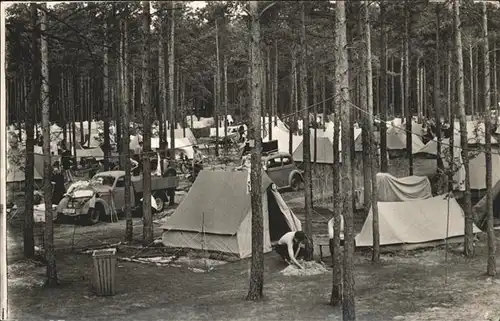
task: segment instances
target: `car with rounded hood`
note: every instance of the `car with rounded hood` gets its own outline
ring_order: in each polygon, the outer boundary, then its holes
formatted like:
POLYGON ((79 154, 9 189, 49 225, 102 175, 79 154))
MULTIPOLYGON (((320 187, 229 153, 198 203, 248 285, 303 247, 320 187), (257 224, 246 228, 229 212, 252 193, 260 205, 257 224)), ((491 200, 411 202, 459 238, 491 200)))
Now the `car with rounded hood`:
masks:
MULTIPOLYGON (((76 182, 69 187, 67 192, 57 206, 57 213, 59 218, 68 217, 78 217, 82 218, 90 225, 96 224, 100 221, 110 217, 114 213, 118 213, 123 212, 125 205, 125 171, 116 170, 101 172, 94 175, 90 181, 76 182)), ((179 180, 175 172, 175 175, 165 176, 151 176, 151 183, 152 205, 157 211, 163 211, 169 203, 173 203, 173 198, 175 194, 175 190, 178 186, 179 180)), ((130 203, 133 210, 142 205, 143 189, 143 175, 138 176, 131 176, 130 197, 130 203)))
POLYGON ((277 186, 280 189, 290 188, 295 191, 300 190, 304 188, 304 180, 302 170, 298 169, 292 157, 289 153, 281 152, 272 152, 262 156, 263 168, 271 179, 277 186))

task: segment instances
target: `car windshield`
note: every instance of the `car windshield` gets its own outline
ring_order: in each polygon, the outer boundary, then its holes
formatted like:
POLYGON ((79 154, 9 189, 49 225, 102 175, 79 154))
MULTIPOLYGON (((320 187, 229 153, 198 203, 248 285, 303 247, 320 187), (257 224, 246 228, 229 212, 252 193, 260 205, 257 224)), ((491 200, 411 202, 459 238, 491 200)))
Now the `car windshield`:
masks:
POLYGON ((113 186, 113 185, 115 181, 115 177, 111 176, 97 175, 91 179, 90 184, 98 184, 108 186, 113 186))

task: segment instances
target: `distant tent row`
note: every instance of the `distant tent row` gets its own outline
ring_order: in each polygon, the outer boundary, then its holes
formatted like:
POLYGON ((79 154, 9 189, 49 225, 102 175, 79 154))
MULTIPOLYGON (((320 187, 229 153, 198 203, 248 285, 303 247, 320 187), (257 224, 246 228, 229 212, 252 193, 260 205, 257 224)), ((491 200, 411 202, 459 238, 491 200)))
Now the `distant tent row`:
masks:
MULTIPOLYGON (((437 139, 429 141, 422 149, 414 153, 414 167, 416 175, 427 176, 432 176, 436 174, 437 170, 437 139)), ((470 184, 471 190, 482 190, 486 188, 485 173, 486 175, 485 158, 486 154, 476 147, 469 152, 469 164, 470 184)), ((465 170, 463 166, 463 161, 461 156, 460 137, 456 134, 454 137, 454 156, 456 159, 455 164, 459 165, 460 169, 454 174, 455 190, 465 190, 464 182, 465 180, 465 170)), ((500 180, 500 150, 496 142, 492 148, 491 161, 492 159, 492 179, 494 184, 500 180)), ((450 143, 450 139, 442 139, 442 155, 449 155, 450 143)), ((444 157, 442 157, 443 164, 445 168, 449 168, 448 160, 444 157)))

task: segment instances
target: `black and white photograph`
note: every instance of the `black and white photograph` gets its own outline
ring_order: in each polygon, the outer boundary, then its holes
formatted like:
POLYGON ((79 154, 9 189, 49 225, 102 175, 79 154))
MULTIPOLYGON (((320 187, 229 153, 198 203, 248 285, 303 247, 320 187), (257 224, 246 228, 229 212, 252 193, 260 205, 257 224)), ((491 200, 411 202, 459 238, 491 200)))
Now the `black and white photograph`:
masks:
POLYGON ((432 321, 500 321, 500 184, 500 0, 319 0, 315 1, 64 1, 39 2, 5 1, 1 2, 0 155, 0 320, 47 321, 229 320, 432 321))

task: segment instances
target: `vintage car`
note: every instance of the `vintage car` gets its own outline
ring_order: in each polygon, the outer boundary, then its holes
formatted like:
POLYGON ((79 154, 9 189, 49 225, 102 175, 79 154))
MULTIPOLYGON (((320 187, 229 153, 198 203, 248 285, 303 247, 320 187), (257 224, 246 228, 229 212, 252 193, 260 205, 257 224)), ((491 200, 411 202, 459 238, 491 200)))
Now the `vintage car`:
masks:
POLYGON ((289 153, 279 152, 273 152, 262 156, 263 168, 271 179, 277 186, 279 189, 290 188, 295 191, 300 190, 304 188, 304 181, 302 171, 299 170, 294 162, 292 157, 289 153))
MULTIPOLYGON (((77 182, 72 185, 64 197, 57 206, 57 213, 59 218, 68 217, 83 217, 90 225, 98 223, 100 219, 103 219, 110 216, 115 208, 118 213, 122 212, 125 206, 125 171, 107 171, 98 173, 89 182, 77 182)), ((152 196, 155 202, 154 206, 157 211, 162 211, 168 202, 172 201, 175 194, 175 190, 179 183, 179 178, 175 175, 165 177, 155 176, 151 176, 151 188, 152 196)), ((142 204, 143 180, 142 176, 131 176, 130 199, 132 210, 142 204)))

